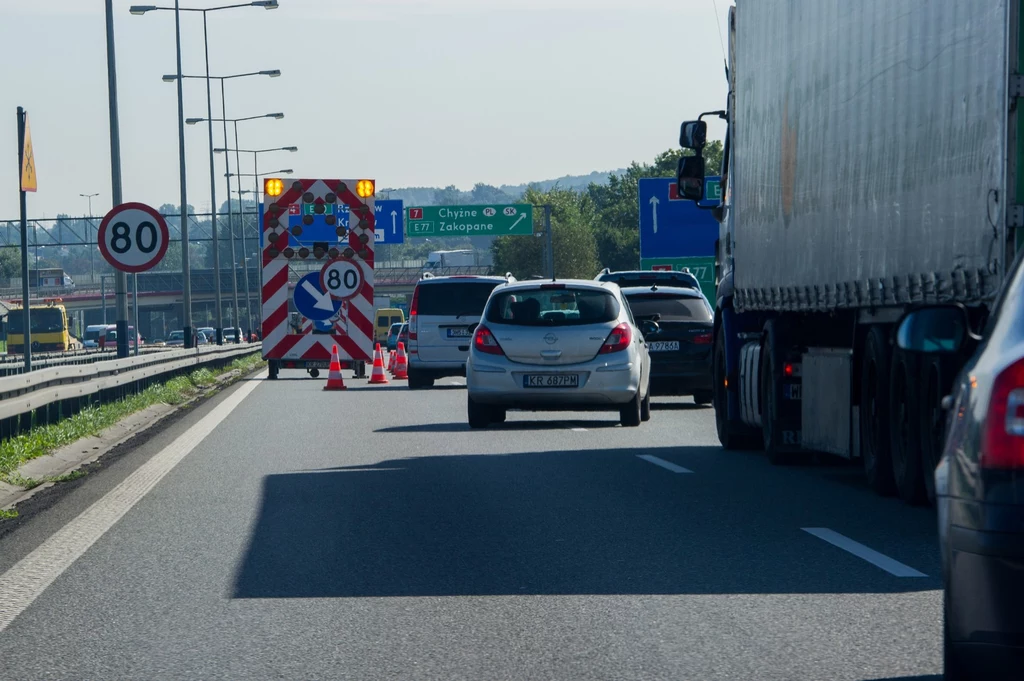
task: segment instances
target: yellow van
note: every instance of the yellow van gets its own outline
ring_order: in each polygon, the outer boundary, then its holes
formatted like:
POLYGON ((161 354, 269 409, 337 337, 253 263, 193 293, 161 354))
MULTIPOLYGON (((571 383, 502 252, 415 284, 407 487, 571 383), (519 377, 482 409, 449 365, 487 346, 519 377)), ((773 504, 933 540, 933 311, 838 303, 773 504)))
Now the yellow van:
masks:
POLYGON ((375 342, 386 343, 389 331, 392 324, 405 323, 405 319, 404 312, 399 308, 381 308, 376 311, 375 336, 375 342))

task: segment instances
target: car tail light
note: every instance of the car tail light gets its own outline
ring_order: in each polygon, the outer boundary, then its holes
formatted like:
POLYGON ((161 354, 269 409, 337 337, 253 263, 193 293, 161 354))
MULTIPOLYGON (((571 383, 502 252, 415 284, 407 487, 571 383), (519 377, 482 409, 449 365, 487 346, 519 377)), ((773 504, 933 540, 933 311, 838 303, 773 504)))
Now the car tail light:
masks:
POLYGON ((701 334, 695 335, 692 339, 694 344, 701 345, 708 345, 712 343, 713 336, 710 332, 705 334, 701 334))
POLYGON ((1002 371, 994 381, 985 420, 980 465, 985 468, 1015 469, 1024 467, 1024 359, 1020 359, 1002 371))
POLYGON ((486 354, 497 355, 505 355, 493 334, 487 327, 480 325, 475 332, 473 341, 475 349, 486 354))
POLYGON ((613 329, 600 349, 599 354, 609 354, 627 349, 632 341, 632 334, 629 324, 625 323, 621 323, 613 329))
POLYGON ((410 304, 410 314, 408 330, 408 340, 417 340, 417 315, 419 288, 417 285, 414 289, 412 300, 410 304))

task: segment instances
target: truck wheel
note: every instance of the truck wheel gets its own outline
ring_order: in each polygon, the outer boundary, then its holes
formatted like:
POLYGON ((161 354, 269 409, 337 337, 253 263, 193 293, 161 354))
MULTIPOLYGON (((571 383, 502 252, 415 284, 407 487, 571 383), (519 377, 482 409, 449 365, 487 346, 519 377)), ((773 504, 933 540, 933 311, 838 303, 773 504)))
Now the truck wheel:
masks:
POLYGON ((921 366, 921 373, 923 393, 918 416, 923 482, 928 504, 935 504, 935 479, 934 474, 940 459, 944 441, 945 413, 941 405, 941 400, 947 389, 942 378, 946 375, 943 371, 942 360, 937 358, 924 361, 921 366))
POLYGON ((311 378, 316 379, 318 378, 320 373, 318 369, 314 368, 309 370, 309 374, 311 378))
POLYGON ((269 377, 270 380, 278 380, 279 367, 276 361, 270 360, 268 365, 269 377))
POLYGON ((777 361, 775 357, 777 341, 773 324, 769 324, 761 350, 760 381, 759 391, 762 426, 762 437, 764 450, 773 465, 781 465, 789 463, 793 460, 793 452, 785 451, 779 424, 779 408, 781 400, 781 371, 776 370, 777 361))
POLYGON ((889 352, 885 330, 881 327, 875 326, 870 328, 865 340, 861 362, 860 407, 860 437, 864 472, 868 484, 878 495, 890 496, 894 490, 890 452, 889 421, 889 352))
POLYGON ((918 363, 912 355, 894 348, 890 374, 890 447, 893 477, 898 494, 907 504, 920 505, 927 499, 923 479, 919 423, 919 380, 918 363))
POLYGON ((712 394, 716 420, 716 427, 719 440, 725 450, 746 450, 757 449, 760 445, 760 433, 740 422, 728 420, 728 388, 726 384, 726 357, 724 335, 720 328, 716 340, 712 370, 714 384, 712 394))

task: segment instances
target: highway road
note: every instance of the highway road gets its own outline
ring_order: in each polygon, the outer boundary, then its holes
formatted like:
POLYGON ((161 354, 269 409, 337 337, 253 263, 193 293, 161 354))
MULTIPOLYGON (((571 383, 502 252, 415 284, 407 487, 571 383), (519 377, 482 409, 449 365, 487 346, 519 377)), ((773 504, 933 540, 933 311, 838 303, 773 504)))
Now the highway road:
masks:
POLYGON ((246 380, 154 433, 146 443, 112 457, 93 473, 30 504, 16 523, 0 523, 0 679, 326 679, 477 680, 526 679, 821 680, 938 679, 941 671, 941 597, 934 512, 872 496, 854 468, 833 463, 777 468, 755 453, 726 453, 716 445, 713 412, 682 399, 657 399, 652 421, 632 430, 617 426, 617 414, 510 414, 508 424, 475 432, 465 424, 465 391, 454 378, 432 392, 410 392, 401 384, 374 388, 350 379, 348 392, 323 393, 323 382, 284 370, 281 381, 246 380))

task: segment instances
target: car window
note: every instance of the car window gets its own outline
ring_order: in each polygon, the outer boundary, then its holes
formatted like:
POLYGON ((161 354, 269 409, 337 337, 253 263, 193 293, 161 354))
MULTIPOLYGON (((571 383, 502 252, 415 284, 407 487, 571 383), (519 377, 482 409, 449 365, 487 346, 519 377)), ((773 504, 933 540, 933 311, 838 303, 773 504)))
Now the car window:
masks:
POLYGON ((395 324, 401 322, 401 317, 397 316, 392 316, 390 319, 392 324, 395 324))
POLYGON ((465 281, 461 282, 449 282, 420 285, 417 301, 417 314, 423 316, 478 316, 482 314, 488 298, 499 282, 478 282, 465 281))
POLYGON ((494 296, 488 306, 486 319, 492 323, 525 326, 567 326, 606 323, 618 318, 620 310, 619 303, 611 293, 602 290, 588 289, 558 288, 520 289, 500 293, 494 296))
POLYGON ((628 301, 631 308, 636 317, 642 319, 651 319, 655 314, 660 315, 660 321, 669 322, 712 322, 712 316, 702 298, 650 294, 628 295, 628 301))
POLYGON ((380 315, 377 319, 377 326, 386 326, 389 322, 387 315, 380 315))

